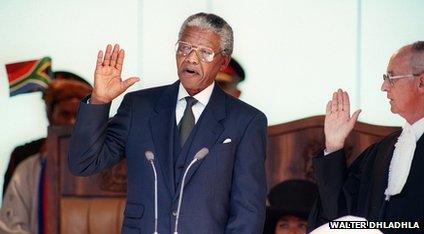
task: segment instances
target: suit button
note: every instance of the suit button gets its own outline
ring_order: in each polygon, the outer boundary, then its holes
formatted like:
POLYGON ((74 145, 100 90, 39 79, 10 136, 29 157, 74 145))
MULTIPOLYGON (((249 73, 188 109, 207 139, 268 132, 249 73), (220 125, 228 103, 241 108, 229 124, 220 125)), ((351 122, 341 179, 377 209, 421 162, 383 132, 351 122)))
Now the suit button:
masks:
POLYGON ((177 216, 177 211, 173 210, 175 211, 172 211, 172 215, 175 217, 177 216))

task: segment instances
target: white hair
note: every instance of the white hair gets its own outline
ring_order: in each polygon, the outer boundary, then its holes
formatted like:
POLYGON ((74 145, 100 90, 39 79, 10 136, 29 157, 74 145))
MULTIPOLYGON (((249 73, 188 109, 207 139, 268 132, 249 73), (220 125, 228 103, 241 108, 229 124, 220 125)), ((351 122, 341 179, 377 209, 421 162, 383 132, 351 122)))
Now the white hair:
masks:
POLYGON ((221 49, 226 55, 231 56, 233 49, 234 38, 233 37, 233 31, 229 24, 225 20, 218 16, 214 14, 209 14, 201 12, 190 16, 185 20, 180 29, 179 34, 179 38, 181 38, 183 34, 187 27, 197 27, 208 30, 212 31, 220 36, 220 45, 221 49))
POLYGON ((411 60, 410 62, 413 74, 418 75, 423 73, 424 71, 424 41, 418 41, 412 44, 411 53, 411 60))

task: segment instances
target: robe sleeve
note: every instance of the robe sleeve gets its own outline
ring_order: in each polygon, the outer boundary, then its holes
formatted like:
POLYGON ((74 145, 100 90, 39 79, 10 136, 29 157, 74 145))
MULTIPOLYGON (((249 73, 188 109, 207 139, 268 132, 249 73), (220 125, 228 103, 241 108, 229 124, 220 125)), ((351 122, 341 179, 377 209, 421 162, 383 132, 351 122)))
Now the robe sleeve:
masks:
POLYGON ((319 194, 317 199, 309 216, 308 223, 308 232, 330 221, 349 214, 355 214, 356 210, 361 178, 364 172, 364 166, 366 162, 370 157, 377 145, 373 144, 358 156, 348 169, 346 165, 346 157, 343 149, 324 155, 323 151, 317 156, 313 160, 315 171, 315 175, 318 187, 319 194))

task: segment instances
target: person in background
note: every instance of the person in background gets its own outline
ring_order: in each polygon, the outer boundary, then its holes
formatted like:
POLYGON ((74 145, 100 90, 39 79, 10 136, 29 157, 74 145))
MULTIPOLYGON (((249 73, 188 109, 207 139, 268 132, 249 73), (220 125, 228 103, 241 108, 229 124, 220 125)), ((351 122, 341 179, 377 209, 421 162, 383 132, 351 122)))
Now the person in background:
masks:
MULTIPOLYGON (((311 228, 315 228, 322 224, 346 215, 350 215, 362 217, 370 221, 403 221, 416 222, 421 221, 424 216, 424 190, 422 185, 424 176, 424 47, 424 41, 419 41, 401 48, 393 54, 389 61, 386 72, 383 76, 381 91, 386 92, 392 113, 399 115, 406 121, 401 131, 396 131, 369 147, 356 158, 349 168, 347 168, 344 147, 346 139, 356 123, 360 110, 355 111, 351 116, 348 93, 340 89, 333 93, 332 99, 327 103, 324 128, 325 138, 325 149, 314 159, 315 173, 319 191, 319 198, 316 206, 311 213, 309 223, 311 228)), ((422 233, 424 229, 386 229, 383 233, 422 233)))
MULTIPOLYGON (((3 198, 11 178, 15 170, 19 164, 21 162, 30 156, 45 150, 46 146, 45 144, 46 138, 41 138, 17 147, 13 150, 9 160, 8 166, 4 176, 3 193, 3 198)), ((51 110, 53 110, 57 103, 46 99, 47 96, 43 92, 43 98, 45 102, 46 108, 46 112, 48 120, 50 125, 59 125, 74 124, 76 115, 73 109, 71 109, 72 114, 67 111, 61 111, 63 115, 58 118, 52 118, 53 114, 51 110)), ((82 83, 90 87, 92 86, 89 83, 79 76, 73 73, 65 71, 57 71, 53 73, 53 80, 57 80, 61 79, 68 80, 74 80, 82 83)), ((73 108, 74 104, 67 108, 73 108)), ((51 96, 47 98, 52 99, 51 96)))
POLYGON ((227 93, 236 98, 240 98, 241 92, 238 87, 238 84, 243 81, 244 81, 245 77, 245 73, 244 70, 238 62, 233 58, 232 57, 227 67, 218 73, 217 77, 215 79, 216 83, 227 93))
POLYGON ((306 234, 308 216, 312 208, 318 192, 317 187, 315 183, 307 180, 297 179, 290 179, 282 182, 274 186, 269 192, 268 197, 269 206, 267 208, 267 212, 264 231, 264 234, 306 234))
MULTIPOLYGON (((0 211, 0 233, 23 233, 40 234, 45 233, 46 217, 45 201, 46 197, 46 179, 45 174, 46 152, 45 139, 36 141, 37 145, 31 149, 22 149, 25 147, 31 147, 31 143, 14 151, 14 155, 13 162, 20 160, 8 184, 0 211), (23 152, 26 154, 15 154, 23 152)), ((43 98, 45 102, 47 115, 50 125, 67 125, 74 124, 76 113, 80 100, 91 92, 91 87, 87 82, 77 79, 69 78, 70 73, 66 73, 66 78, 53 79, 46 90, 43 98)))

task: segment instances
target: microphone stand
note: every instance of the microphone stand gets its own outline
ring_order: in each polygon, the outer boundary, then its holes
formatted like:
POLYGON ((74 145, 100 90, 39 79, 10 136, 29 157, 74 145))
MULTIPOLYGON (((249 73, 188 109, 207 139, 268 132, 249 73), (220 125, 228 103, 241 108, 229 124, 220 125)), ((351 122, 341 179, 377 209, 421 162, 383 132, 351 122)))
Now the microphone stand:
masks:
POLYGON ((184 173, 181 184, 180 190, 178 203, 177 212, 175 223, 174 233, 172 234, 178 234, 178 225, 180 212, 182 201, 183 193, 185 182, 186 176, 189 170, 193 164, 202 159, 209 153, 209 150, 206 148, 202 148, 194 157, 194 158, 190 163, 184 173))
POLYGON ((154 233, 152 234, 158 234, 157 230, 158 224, 158 187, 157 174, 156 169, 154 163, 154 155, 151 151, 147 151, 146 150, 145 155, 147 159, 150 163, 152 167, 154 175, 154 200, 155 216, 154 233))

